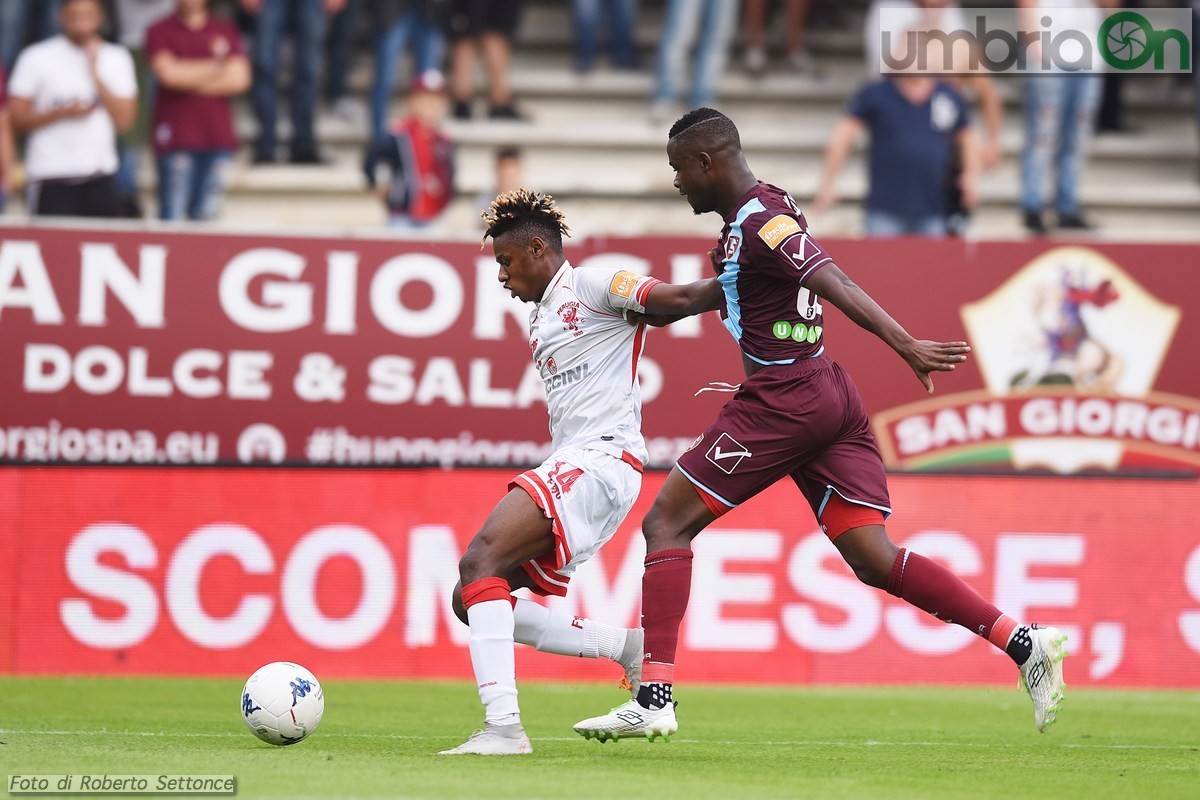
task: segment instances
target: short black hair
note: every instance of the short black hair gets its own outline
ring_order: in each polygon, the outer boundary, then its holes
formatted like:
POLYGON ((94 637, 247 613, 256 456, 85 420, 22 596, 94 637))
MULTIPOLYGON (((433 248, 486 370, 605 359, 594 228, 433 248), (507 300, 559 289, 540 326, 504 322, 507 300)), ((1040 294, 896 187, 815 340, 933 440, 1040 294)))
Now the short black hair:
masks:
POLYGON ((520 148, 514 145, 507 145, 498 148, 495 152, 495 161, 498 162, 511 159, 518 159, 522 158, 522 152, 520 148))
POLYGON ((521 187, 504 193, 496 197, 487 210, 480 213, 487 227, 483 239, 484 243, 490 235, 494 239, 506 233, 517 232, 526 237, 540 233, 558 252, 562 252, 562 237, 570 235, 570 228, 566 225, 564 215, 557 207, 552 196, 521 187))
POLYGON ((717 110, 707 107, 699 107, 686 113, 673 124, 668 134, 668 138, 681 144, 690 144, 703 142, 706 147, 718 145, 741 148, 740 135, 736 126, 731 119, 717 110))

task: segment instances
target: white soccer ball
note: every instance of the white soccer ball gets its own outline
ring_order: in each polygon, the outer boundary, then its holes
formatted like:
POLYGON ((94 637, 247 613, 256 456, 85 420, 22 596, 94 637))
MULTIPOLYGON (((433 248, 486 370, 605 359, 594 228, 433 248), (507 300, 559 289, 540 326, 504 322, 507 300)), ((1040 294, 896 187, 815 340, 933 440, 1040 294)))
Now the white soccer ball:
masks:
POLYGON ((289 662, 273 662, 258 669, 246 682, 241 697, 242 716, 248 728, 262 741, 275 745, 291 745, 304 739, 315 731, 321 720, 324 710, 323 690, 314 675, 302 666, 289 662))

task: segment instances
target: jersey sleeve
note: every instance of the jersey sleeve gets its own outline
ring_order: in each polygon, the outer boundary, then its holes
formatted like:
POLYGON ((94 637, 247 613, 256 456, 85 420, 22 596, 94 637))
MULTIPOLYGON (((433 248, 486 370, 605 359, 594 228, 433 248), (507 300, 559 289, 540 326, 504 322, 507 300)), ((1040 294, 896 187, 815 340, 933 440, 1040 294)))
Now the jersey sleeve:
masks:
POLYGON ((662 282, 657 279, 625 270, 602 268, 578 268, 574 286, 575 292, 580 301, 593 310, 623 316, 628 311, 644 313, 646 299, 652 287, 662 282))
POLYGON ((34 57, 30 56, 28 50, 18 56, 15 66, 7 87, 9 96, 32 100, 36 95, 40 84, 40 79, 34 57))
MULTIPOLYGON (((745 237, 753 251, 752 258, 779 277, 793 279, 802 284, 818 269, 833 260, 809 233, 803 215, 781 212, 773 215, 765 213, 756 216, 763 218, 755 233, 745 237)), ((758 221, 752 217, 749 221, 753 224, 758 221)))

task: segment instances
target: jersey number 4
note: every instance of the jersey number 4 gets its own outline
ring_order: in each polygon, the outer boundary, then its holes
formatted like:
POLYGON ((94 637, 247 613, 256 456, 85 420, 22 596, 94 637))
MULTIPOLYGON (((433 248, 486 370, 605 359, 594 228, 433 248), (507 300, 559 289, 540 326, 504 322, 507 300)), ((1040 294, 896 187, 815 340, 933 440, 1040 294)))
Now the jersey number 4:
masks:
POLYGON ((572 486, 578 479, 584 475, 584 470, 580 468, 573 468, 564 472, 556 472, 551 476, 555 483, 559 488, 563 494, 569 493, 572 486))

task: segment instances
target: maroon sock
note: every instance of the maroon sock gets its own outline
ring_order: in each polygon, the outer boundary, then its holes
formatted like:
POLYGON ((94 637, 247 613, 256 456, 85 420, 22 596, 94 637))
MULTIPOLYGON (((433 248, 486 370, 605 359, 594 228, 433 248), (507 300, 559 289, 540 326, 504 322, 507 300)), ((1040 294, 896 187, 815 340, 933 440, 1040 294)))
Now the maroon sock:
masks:
POLYGON ((958 577, 936 562, 901 548, 890 572, 887 591, 945 622, 957 624, 984 638, 989 638, 993 627, 1004 615, 995 607, 988 603, 958 577))
POLYGON ((642 611, 642 625, 645 632, 643 669, 641 679, 643 683, 672 683, 679 628, 687 607, 690 592, 693 553, 687 548, 661 550, 647 555, 643 580, 642 611))

